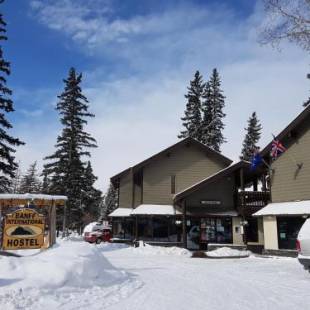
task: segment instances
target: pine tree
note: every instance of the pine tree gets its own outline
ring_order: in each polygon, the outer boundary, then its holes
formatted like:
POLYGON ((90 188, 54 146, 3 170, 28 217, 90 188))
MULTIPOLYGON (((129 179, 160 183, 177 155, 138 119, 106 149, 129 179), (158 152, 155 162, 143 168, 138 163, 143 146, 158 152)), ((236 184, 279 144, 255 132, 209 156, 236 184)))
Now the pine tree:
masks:
POLYGON ((47 173, 46 172, 45 170, 42 174, 43 176, 42 188, 41 192, 44 194, 49 194, 50 192, 50 180, 47 173))
POLYGON ((254 153, 258 148, 257 144, 261 136, 261 133, 262 127, 257 117, 256 112, 255 113, 254 111, 248 120, 248 125, 246 129, 245 127, 246 133, 242 146, 242 149, 240 159, 244 160, 249 161, 251 160, 254 154, 254 153))
POLYGON ((17 167, 18 169, 18 164, 15 162, 15 158, 12 153, 15 153, 15 147, 25 143, 16 138, 10 136, 6 131, 12 128, 11 123, 6 119, 6 114, 14 111, 13 102, 10 97, 12 95, 12 91, 6 86, 6 78, 10 73, 10 63, 4 59, 3 55, 3 51, 1 42, 7 40, 6 31, 6 24, 3 18, 3 14, 0 14, 0 111, 0 179, 0 192, 10 191, 10 182, 12 178, 14 178, 17 167))
POLYGON ((101 214, 103 219, 107 219, 109 214, 113 211, 118 207, 118 193, 116 189, 114 187, 112 183, 110 183, 109 187, 104 197, 102 209, 101 214))
POLYGON ((201 134, 200 130, 201 122, 201 102, 204 89, 205 85, 204 84, 202 75, 197 70, 194 77, 194 79, 190 81, 190 85, 188 88, 188 93, 184 96, 187 100, 186 109, 184 113, 185 115, 181 119, 183 123, 182 124, 185 128, 178 136, 178 138, 183 138, 190 137, 194 138, 199 141, 201 141, 201 134))
POLYGON ((221 88, 221 81, 216 67, 213 71, 209 81, 205 84, 203 96, 203 102, 202 106, 203 116, 201 126, 201 142, 208 146, 216 151, 220 152, 220 147, 225 141, 225 139, 222 132, 224 128, 223 118, 226 116, 222 109, 225 107, 225 97, 221 88))
POLYGON ((20 167, 20 161, 18 164, 18 168, 16 169, 14 178, 11 179, 11 181, 10 192, 15 194, 18 193, 21 185, 22 173, 20 167))
MULTIPOLYGON (((310 97, 303 103, 303 107, 307 107, 310 103, 310 97)), ((310 81, 310 74, 307 74, 307 77, 310 81)))
POLYGON ((80 86, 82 79, 82 75, 76 73, 75 69, 71 67, 68 78, 64 80, 65 88, 62 94, 58 96, 59 100, 55 109, 60 113, 60 120, 63 127, 61 134, 57 137, 56 151, 51 155, 44 159, 50 161, 44 167, 43 174, 46 174, 50 181, 50 188, 49 190, 51 194, 62 194, 68 196, 67 209, 68 213, 68 225, 72 227, 81 225, 81 220, 84 208, 83 201, 83 189, 85 170, 85 165, 82 161, 83 156, 90 157, 89 148, 97 147, 95 139, 83 129, 87 122, 87 118, 95 116, 88 112, 88 100, 83 94, 80 86))
POLYGON ((25 175, 22 177, 20 186, 19 191, 19 193, 40 193, 41 191, 41 182, 38 176, 37 167, 37 162, 33 162, 35 163, 31 164, 25 175))
POLYGON ((90 161, 88 161, 84 174, 83 188, 82 203, 84 207, 83 213, 87 215, 87 217, 93 219, 93 220, 97 219, 100 215, 100 206, 102 199, 101 194, 102 196, 102 192, 94 187, 94 183, 96 182, 97 178, 98 177, 94 176, 92 167, 90 161))

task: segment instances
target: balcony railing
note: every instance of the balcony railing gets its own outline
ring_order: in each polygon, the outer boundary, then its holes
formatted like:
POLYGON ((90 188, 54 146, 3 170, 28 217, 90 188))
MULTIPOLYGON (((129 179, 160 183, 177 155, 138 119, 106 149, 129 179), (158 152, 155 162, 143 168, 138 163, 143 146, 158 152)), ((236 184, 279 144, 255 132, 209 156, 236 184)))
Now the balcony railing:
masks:
POLYGON ((267 192, 251 191, 240 191, 242 192, 238 192, 238 207, 241 208, 261 208, 265 206, 271 201, 271 197, 270 192, 266 191, 267 192))

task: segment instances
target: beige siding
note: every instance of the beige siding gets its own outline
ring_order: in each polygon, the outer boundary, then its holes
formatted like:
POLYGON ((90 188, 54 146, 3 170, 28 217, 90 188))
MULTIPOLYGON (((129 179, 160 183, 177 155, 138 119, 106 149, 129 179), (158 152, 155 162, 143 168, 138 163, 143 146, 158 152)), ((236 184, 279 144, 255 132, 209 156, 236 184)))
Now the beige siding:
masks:
POLYGON ((164 155, 151 163, 144 168, 143 183, 143 203, 172 204, 173 194, 171 194, 171 175, 176 175, 176 193, 181 191, 224 168, 224 164, 206 154, 195 146, 180 146, 168 155, 164 155))
POLYGON ((277 224, 277 220, 275 216, 266 216, 264 217, 263 217, 264 237, 264 247, 265 249, 276 250, 278 249, 278 241, 277 224))
POLYGON ((274 172, 272 179, 272 201, 275 202, 302 200, 310 199, 310 128, 308 125, 308 129, 304 129, 304 133, 300 136, 298 140, 289 147, 286 152, 281 155, 272 165, 274 172), (295 162, 304 164, 299 171, 295 162))
POLYGON ((127 174, 121 177, 119 187, 119 207, 122 208, 131 208, 132 206, 132 175, 129 171, 127 174))

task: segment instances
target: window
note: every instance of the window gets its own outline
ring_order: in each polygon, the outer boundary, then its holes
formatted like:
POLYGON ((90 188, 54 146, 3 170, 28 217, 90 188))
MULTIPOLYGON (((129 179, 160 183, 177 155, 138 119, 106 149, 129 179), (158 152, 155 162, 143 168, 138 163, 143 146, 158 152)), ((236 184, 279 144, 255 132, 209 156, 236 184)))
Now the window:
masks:
POLYGON ((173 175, 171 177, 171 194, 175 194, 176 190, 176 177, 177 176, 173 175))

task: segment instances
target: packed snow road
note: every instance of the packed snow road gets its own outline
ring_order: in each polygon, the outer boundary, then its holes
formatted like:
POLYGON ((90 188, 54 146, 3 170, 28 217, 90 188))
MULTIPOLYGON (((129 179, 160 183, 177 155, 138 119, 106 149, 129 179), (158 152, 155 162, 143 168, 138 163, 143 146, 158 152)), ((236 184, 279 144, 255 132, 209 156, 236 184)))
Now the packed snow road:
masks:
POLYGON ((104 252, 105 257, 116 267, 126 270, 143 282, 143 286, 136 291, 128 298, 108 308, 110 309, 161 310, 171 309, 186 310, 191 309, 196 310, 200 309, 221 310, 257 310, 290 310, 294 309, 303 310, 310 310, 310 274, 304 271, 296 260, 291 258, 260 258, 254 257, 239 259, 214 259, 190 258, 186 255, 165 255, 159 251, 145 251, 137 249, 123 249, 116 251, 108 251, 104 252))
POLYGON ((166 310, 175 309, 246 310, 250 309, 259 310, 270 309, 281 310, 291 309, 308 310, 310 303, 310 274, 304 271, 294 258, 261 258, 253 257, 238 259, 213 259, 191 258, 188 251, 175 248, 159 248, 155 247, 133 248, 117 245, 90 245, 81 241, 61 241, 55 248, 22 258, 0 257, 0 310, 18 309, 37 310, 63 309, 67 310, 80 309, 95 310, 99 309, 122 310, 166 310))

